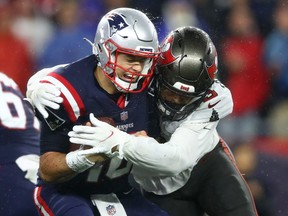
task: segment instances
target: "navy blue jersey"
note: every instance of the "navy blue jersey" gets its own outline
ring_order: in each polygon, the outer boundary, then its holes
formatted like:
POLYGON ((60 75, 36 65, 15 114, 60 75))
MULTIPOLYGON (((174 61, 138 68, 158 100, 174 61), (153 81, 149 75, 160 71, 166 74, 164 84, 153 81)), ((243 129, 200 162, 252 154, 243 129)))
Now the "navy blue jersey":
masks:
POLYGON ((161 115, 158 109, 157 104, 157 95, 155 91, 156 87, 156 82, 155 78, 153 78, 148 88, 148 120, 148 131, 147 129, 148 136, 152 137, 158 140, 159 142, 160 133, 161 135, 160 119, 161 115))
POLYGON ((9 78, 4 74, 0 73, 0 106, 1 110, 0 115, 0 153, 1 151, 0 162, 1 164, 5 164, 14 162, 20 156, 24 154, 29 154, 33 153, 39 155, 39 121, 35 118, 34 113, 29 103, 23 100, 23 95, 22 95, 14 81, 9 78))
POLYGON ((0 73, 0 195, 0 215, 36 215, 36 209, 33 202, 33 192, 37 177, 37 171, 39 164, 39 124, 29 103, 23 100, 23 96, 14 81, 2 73, 0 73))
MULTIPOLYGON (((71 145, 67 134, 75 124, 82 124, 89 120, 88 117, 91 112, 96 117, 111 117, 119 129, 131 133, 141 130, 147 130, 148 120, 147 91, 135 94, 127 94, 128 105, 122 109, 115 102, 115 95, 110 95, 101 88, 94 76, 94 72, 97 66, 97 61, 94 54, 69 65, 57 69, 46 77, 44 82, 48 82, 60 87, 64 101, 61 105, 61 109, 51 112, 46 120, 42 119, 41 136, 41 154, 51 151, 56 151, 64 153, 69 153, 71 145)), ((128 178, 131 168, 131 164, 124 160, 113 158, 112 160, 108 160, 105 164, 99 167, 92 168, 78 175, 70 181, 56 185, 59 190, 67 191, 72 190, 87 195, 95 193, 116 193, 126 191, 130 189, 128 178)), ((44 185, 40 178, 39 185, 44 185)))

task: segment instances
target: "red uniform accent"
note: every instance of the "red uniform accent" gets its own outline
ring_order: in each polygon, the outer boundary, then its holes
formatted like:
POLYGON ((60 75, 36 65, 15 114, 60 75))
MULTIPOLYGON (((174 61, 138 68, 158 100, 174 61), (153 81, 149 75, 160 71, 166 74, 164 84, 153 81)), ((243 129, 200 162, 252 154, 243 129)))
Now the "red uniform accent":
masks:
POLYGON ((125 104, 126 94, 122 94, 118 99, 117 104, 121 109, 125 108, 125 104))
POLYGON ((164 43, 162 47, 161 48, 162 52, 159 59, 159 64, 161 65, 165 65, 169 64, 173 62, 177 59, 171 52, 170 46, 172 46, 173 40, 174 39, 173 36, 169 36, 171 37, 166 38, 164 43))

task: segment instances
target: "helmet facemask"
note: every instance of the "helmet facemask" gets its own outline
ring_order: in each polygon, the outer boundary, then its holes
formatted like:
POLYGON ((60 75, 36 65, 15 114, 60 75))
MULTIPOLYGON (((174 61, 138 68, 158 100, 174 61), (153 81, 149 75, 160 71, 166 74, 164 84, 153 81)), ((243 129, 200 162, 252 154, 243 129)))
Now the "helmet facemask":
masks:
POLYGON ((130 49, 126 49, 119 46, 111 40, 107 40, 105 44, 105 50, 107 53, 108 58, 107 62, 103 67, 103 71, 106 76, 113 82, 118 90, 124 92, 130 92, 134 93, 141 92, 149 83, 153 75, 154 69, 158 55, 158 53, 151 52, 145 51, 139 51, 130 49), (145 58, 143 68, 141 72, 137 72, 127 69, 120 65, 118 61, 118 57, 120 53, 136 57, 145 58), (117 72, 117 68, 125 72, 124 74, 125 80, 118 76, 117 72))
POLYGON ((206 94, 204 93, 196 95, 197 94, 186 94, 170 86, 169 84, 162 80, 162 81, 158 82, 162 78, 158 78, 157 83, 157 105, 161 115, 167 119, 173 121, 179 121, 185 118, 195 110, 199 106, 206 94), (178 101, 176 102, 172 100, 176 97, 178 101))

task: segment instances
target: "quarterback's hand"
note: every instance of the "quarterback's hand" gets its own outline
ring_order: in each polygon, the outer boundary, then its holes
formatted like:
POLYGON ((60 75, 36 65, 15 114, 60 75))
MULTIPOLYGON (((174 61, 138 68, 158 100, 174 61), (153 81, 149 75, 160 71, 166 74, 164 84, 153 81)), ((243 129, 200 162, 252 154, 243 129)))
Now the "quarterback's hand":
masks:
POLYGON ((99 166, 108 158, 107 156, 102 154, 98 154, 96 150, 95 152, 95 146, 94 148, 88 149, 77 149, 79 150, 69 152, 66 156, 66 162, 69 167, 74 171, 78 173, 84 172, 86 170, 92 167, 93 166, 99 166))
POLYGON ((63 98, 61 97, 60 96, 61 92, 60 91, 57 87, 52 84, 48 83, 42 83, 39 81, 36 82, 30 85, 28 85, 26 95, 26 99, 30 102, 33 107, 37 108, 44 118, 47 118, 49 115, 47 111, 45 110, 45 106, 49 107, 53 109, 59 109, 60 105, 59 104, 63 102, 63 98))
POLYGON ((88 145, 93 147, 92 149, 86 150, 86 153, 103 153, 110 157, 116 156, 115 149, 116 145, 121 145, 131 140, 134 136, 126 133, 104 122, 100 121, 91 113, 89 117, 91 122, 92 126, 74 126, 72 132, 71 130, 68 134, 70 138, 70 142, 77 144, 88 145))

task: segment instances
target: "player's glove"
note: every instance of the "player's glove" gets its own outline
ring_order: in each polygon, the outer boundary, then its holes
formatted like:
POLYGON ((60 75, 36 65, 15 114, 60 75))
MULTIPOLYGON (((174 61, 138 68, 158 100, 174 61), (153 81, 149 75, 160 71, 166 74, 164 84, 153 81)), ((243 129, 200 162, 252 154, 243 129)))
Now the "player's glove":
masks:
POLYGON ((127 142, 131 141, 134 137, 133 135, 130 135, 104 122, 100 121, 91 113, 89 117, 91 122, 92 126, 74 126, 72 131, 69 132, 70 140, 71 143, 79 144, 92 146, 94 148, 85 150, 88 153, 92 152, 97 153, 103 153, 110 157, 118 156, 118 152, 115 151, 115 147, 118 145, 119 146, 127 142))
POLYGON ((45 106, 49 107, 53 109, 59 109, 60 105, 58 104, 63 102, 63 98, 61 97, 60 96, 61 92, 60 91, 57 87, 52 84, 46 83, 42 83, 39 81, 37 81, 32 84, 27 86, 26 99, 30 102, 33 107, 37 108, 44 118, 47 118, 49 115, 47 111, 45 110, 45 106))
POLYGON ((93 166, 100 166, 107 158, 107 157, 97 153, 96 149, 93 148, 84 150, 84 149, 81 148, 77 150, 70 152, 66 155, 66 162, 69 167, 74 171, 78 173, 84 172, 86 170, 92 167, 93 166))
POLYGON ((64 67, 68 64, 61 64, 50 68, 45 68, 39 71, 29 78, 27 85, 26 97, 25 100, 29 101, 34 108, 35 108, 35 106, 45 119, 49 116, 48 112, 45 110, 45 106, 49 107, 53 109, 59 109, 59 103, 63 103, 63 99, 60 96, 60 90, 55 86, 51 84, 45 83, 41 83, 41 80, 50 73, 58 68, 64 67))

